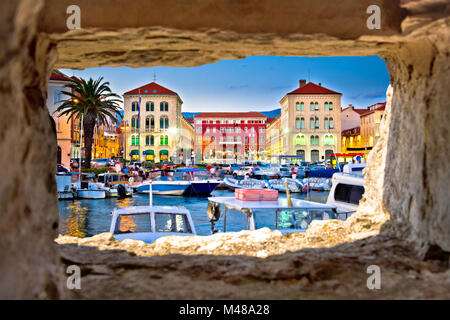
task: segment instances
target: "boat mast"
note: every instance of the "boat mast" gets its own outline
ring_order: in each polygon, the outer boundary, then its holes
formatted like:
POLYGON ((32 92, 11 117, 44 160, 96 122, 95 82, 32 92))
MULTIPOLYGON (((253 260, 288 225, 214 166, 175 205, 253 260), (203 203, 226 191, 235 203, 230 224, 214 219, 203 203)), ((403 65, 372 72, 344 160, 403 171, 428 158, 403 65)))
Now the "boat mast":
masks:
POLYGON ((81 168, 82 160, 81 162, 82 154, 82 148, 83 130, 83 114, 81 115, 80 134, 80 145, 79 162, 79 177, 80 189, 81 187, 81 168))

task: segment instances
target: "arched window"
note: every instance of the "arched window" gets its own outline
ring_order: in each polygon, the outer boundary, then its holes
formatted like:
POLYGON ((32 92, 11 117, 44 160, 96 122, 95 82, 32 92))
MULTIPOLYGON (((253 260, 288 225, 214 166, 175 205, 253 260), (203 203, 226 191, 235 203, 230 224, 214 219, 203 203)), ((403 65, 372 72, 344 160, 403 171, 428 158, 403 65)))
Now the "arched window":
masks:
POLYGON ((135 136, 133 135, 131 138, 131 144, 134 145, 136 144, 135 136))
POLYGON ((333 103, 331 102, 329 102, 329 110, 332 111, 333 109, 333 103))
POLYGON ((297 135, 296 138, 296 145, 300 145, 301 143, 301 139, 300 135, 297 135))
POLYGON ((310 143, 311 145, 315 145, 315 140, 314 136, 311 136, 310 139, 310 143))
POLYGON ((154 137, 152 134, 150 137, 150 145, 154 145, 154 137))
POLYGON ((315 136, 315 145, 319 145, 319 136, 315 136))
POLYGON ((138 111, 138 102, 134 101, 136 102, 132 102, 131 109, 132 112, 137 111, 138 111))
POLYGON ((324 121, 324 129, 328 129, 328 118, 325 118, 324 121))
POLYGON ((150 125, 150 119, 148 116, 145 120, 145 129, 149 129, 150 125))
POLYGON ((160 105, 160 111, 166 111, 167 113, 168 109, 168 103, 166 102, 161 102, 160 105))
POLYGON ((135 122, 135 118, 133 117, 131 120, 131 127, 134 128, 135 128, 136 124, 135 122))
POLYGON ((311 117, 310 120, 310 129, 314 129, 314 118, 311 117))
POLYGON ((149 112, 153 112, 154 110, 154 103, 152 102, 147 102, 146 105, 146 111, 149 112))
POLYGON ((300 119, 298 118, 296 118, 296 129, 300 129, 300 119))
POLYGON ((319 110, 319 106, 317 102, 315 104, 315 110, 318 111, 319 110))
POLYGON ((296 111, 299 111, 300 110, 300 106, 299 102, 296 102, 296 111))
POLYGON ((304 111, 304 102, 301 102, 300 106, 300 110, 303 111, 304 111))
POLYGON ((295 142, 297 146, 298 145, 305 145, 305 136, 303 135, 297 135, 296 138, 295 142))
POLYGON ((328 102, 325 102, 325 111, 328 111, 328 102))
POLYGON ((334 145, 334 139, 333 135, 330 135, 329 137, 328 144, 330 145, 334 145))
POLYGON ((165 144, 166 145, 170 144, 168 142, 168 135, 166 135, 164 139, 166 140, 164 140, 165 144))
POLYGON ((310 104, 310 111, 314 111, 314 104, 312 101, 310 104))
POLYGON ((301 118, 300 127, 301 129, 305 129, 305 119, 303 117, 301 118))
POLYGON ((316 117, 315 124, 315 128, 318 129, 319 129, 319 119, 320 118, 316 117))
POLYGON ((164 145, 164 137, 162 134, 160 137, 160 145, 164 145))
POLYGON ((168 129, 169 127, 169 120, 167 116, 162 116, 160 119, 160 128, 163 129, 168 129))
POLYGON ((330 129, 333 129, 334 127, 333 118, 329 118, 329 125, 330 129))
POLYGON ((328 135, 325 135, 324 140, 324 144, 327 145, 329 144, 329 139, 328 135))
POLYGON ((149 145, 150 143, 150 136, 147 135, 146 138, 146 145, 149 145))

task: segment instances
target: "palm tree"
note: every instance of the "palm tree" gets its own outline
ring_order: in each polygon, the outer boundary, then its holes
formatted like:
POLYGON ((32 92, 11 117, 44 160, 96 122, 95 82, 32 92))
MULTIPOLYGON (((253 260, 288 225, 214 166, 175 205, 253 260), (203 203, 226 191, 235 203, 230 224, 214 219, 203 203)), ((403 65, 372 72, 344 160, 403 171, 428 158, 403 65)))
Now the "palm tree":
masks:
POLYGON ((113 93, 109 87, 109 82, 103 82, 103 76, 94 81, 91 77, 88 81, 81 78, 80 80, 76 79, 65 85, 65 89, 70 89, 70 91, 63 91, 61 92, 71 98, 63 100, 61 105, 55 112, 59 117, 65 115, 69 116, 67 122, 71 119, 78 120, 83 119, 83 124, 85 152, 85 158, 86 168, 90 168, 94 129, 96 125, 106 125, 109 119, 115 123, 119 114, 119 103, 122 102, 119 95, 113 93))

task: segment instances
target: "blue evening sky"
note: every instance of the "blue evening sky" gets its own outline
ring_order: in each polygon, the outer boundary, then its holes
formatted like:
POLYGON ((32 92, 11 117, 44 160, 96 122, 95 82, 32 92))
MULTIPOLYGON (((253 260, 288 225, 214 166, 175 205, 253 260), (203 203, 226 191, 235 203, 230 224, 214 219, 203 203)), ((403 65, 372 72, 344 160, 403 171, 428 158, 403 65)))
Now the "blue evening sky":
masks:
POLYGON ((178 93, 183 101, 182 112, 227 111, 266 111, 279 108, 279 102, 285 94, 297 88, 300 79, 305 79, 342 93, 342 107, 352 104, 358 108, 363 108, 375 103, 385 101, 385 93, 390 81, 385 63, 379 56, 361 57, 288 57, 266 56, 253 56, 238 60, 223 60, 216 63, 195 67, 154 67, 150 68, 108 67, 103 67, 80 70, 61 69, 66 75, 87 78, 91 77, 96 78, 103 76, 110 84, 112 91, 121 95, 125 92, 153 81, 154 71, 156 75, 156 82, 178 93))

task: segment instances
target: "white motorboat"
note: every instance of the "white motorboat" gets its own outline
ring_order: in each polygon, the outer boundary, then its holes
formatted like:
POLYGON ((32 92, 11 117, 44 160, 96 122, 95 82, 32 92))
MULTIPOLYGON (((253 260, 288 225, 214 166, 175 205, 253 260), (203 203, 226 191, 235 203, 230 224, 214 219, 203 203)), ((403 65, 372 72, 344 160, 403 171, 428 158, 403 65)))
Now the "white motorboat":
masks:
POLYGON ((310 190, 329 191, 331 188, 332 184, 332 180, 329 178, 313 177, 309 177, 311 178, 305 178, 302 180, 304 185, 306 185, 309 189, 310 190))
POLYGON ((286 188, 285 181, 287 181, 289 190, 292 193, 299 193, 304 191, 304 186, 299 180, 290 178, 284 178, 282 179, 275 179, 269 180, 269 188, 276 190, 279 192, 286 193, 286 188))
POLYGON ((119 197, 119 185, 123 185, 125 189, 125 196, 131 196, 133 193, 133 189, 128 185, 128 181, 126 179, 126 175, 121 173, 105 173, 98 175, 98 179, 97 186, 101 189, 105 189, 107 197, 119 197))
POLYGON ((349 163, 343 167, 343 172, 334 174, 332 178, 332 186, 326 203, 337 207, 337 218, 344 220, 358 209, 359 203, 364 193, 363 176, 362 171, 365 166, 365 162, 360 163, 349 163))
POLYGON ((239 189, 257 189, 266 188, 269 186, 268 185, 265 181, 253 179, 248 178, 248 179, 239 180, 228 177, 224 178, 223 182, 228 188, 232 190, 239 189))
POLYGON ((73 199, 75 194, 74 189, 72 186, 71 179, 71 175, 67 174, 57 174, 56 177, 57 189, 58 195, 58 199, 73 199))
POLYGON ((160 237, 177 235, 181 236, 196 235, 195 227, 191 216, 189 210, 183 207, 169 206, 152 206, 152 191, 153 183, 149 183, 149 197, 150 201, 149 206, 139 206, 123 208, 115 208, 112 213, 112 217, 110 231, 116 239, 121 241, 127 239, 140 240, 150 244, 160 237))
POLYGON ((106 190, 98 187, 95 183, 88 181, 80 181, 73 183, 73 187, 74 185, 77 198, 86 199, 102 199, 106 197, 106 190))
POLYGON ((141 184, 136 187, 136 192, 141 193, 148 194, 150 189, 149 186, 151 182, 152 185, 152 194, 155 195, 177 196, 181 196, 191 184, 189 181, 185 181, 179 180, 172 176, 168 175, 169 176, 161 176, 156 178, 151 181, 147 181, 141 184))

